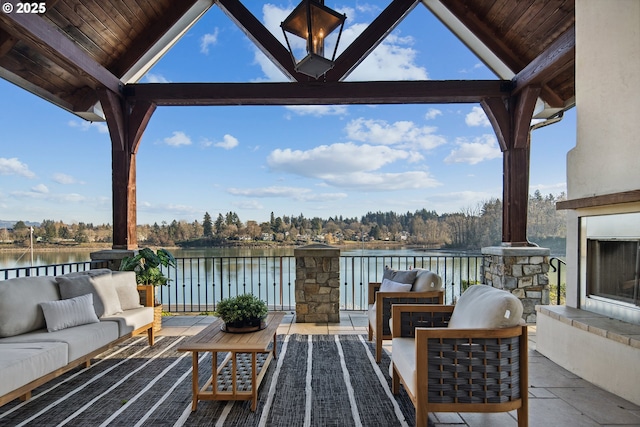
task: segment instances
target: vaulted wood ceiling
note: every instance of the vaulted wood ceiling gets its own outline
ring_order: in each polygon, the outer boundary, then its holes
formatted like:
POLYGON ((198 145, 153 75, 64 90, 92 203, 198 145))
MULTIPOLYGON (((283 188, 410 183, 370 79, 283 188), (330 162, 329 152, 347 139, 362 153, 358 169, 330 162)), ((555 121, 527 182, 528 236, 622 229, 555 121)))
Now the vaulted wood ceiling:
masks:
MULTIPOLYGON (((211 7, 219 7, 274 61, 293 83, 285 89, 281 85, 276 89, 282 96, 269 98, 273 89, 255 90, 257 99, 251 99, 246 85, 232 85, 212 89, 206 100, 193 100, 194 104, 206 104, 216 99, 216 105, 250 103, 260 103, 260 97, 274 103, 431 102, 423 90, 421 98, 397 97, 398 90, 383 90, 381 82, 370 82, 365 91, 374 91, 376 97, 357 100, 362 88, 356 90, 340 83, 414 7, 426 7, 467 44, 497 75, 496 82, 511 81, 511 90, 528 85, 541 85, 540 96, 552 112, 573 106, 575 94, 574 65, 575 59, 574 0, 390 0, 389 5, 359 38, 340 55, 333 70, 326 74, 327 91, 317 90, 318 82, 307 84, 309 79, 297 73, 286 50, 238 0, 51 0, 46 2, 46 13, 36 14, 0 13, 0 76, 64 108, 90 120, 100 120, 102 113, 99 108, 97 90, 102 88, 123 96, 141 96, 143 84, 132 86, 191 25, 211 7)), ((432 86, 440 94, 432 102, 441 102, 446 91, 457 86, 452 81, 448 86, 432 86)), ((165 99, 166 104, 185 104, 193 94, 188 93, 179 99, 165 99)), ((474 90, 462 93, 470 100, 479 99, 487 94, 475 94, 474 90)), ((456 102, 455 93, 451 92, 450 102, 456 102)), ((16 7, 17 0, 4 0, 16 7)), ((415 93, 408 85, 405 93, 415 93)))

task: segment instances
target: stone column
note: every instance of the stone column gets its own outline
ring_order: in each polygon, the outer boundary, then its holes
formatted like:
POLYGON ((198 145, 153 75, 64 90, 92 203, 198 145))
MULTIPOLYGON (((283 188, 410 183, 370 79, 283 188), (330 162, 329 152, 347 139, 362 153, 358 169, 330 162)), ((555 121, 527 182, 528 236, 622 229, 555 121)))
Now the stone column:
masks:
POLYGON ((296 322, 302 323, 309 322, 321 322, 338 323, 340 319, 340 287, 340 249, 322 244, 313 244, 293 250, 296 261, 295 295, 296 303, 296 322))
POLYGON ((508 291, 517 296, 522 301, 524 309, 522 318, 528 323, 536 323, 536 305, 549 305, 549 282, 548 278, 550 249, 535 247, 506 247, 496 246, 482 248, 483 259, 483 274, 485 284, 508 291))
POLYGON ((99 264, 106 263, 106 267, 114 271, 118 271, 120 267, 121 261, 126 257, 132 257, 137 253, 132 250, 125 250, 112 249, 108 250, 103 250, 95 252, 90 253, 90 256, 92 263, 99 264))

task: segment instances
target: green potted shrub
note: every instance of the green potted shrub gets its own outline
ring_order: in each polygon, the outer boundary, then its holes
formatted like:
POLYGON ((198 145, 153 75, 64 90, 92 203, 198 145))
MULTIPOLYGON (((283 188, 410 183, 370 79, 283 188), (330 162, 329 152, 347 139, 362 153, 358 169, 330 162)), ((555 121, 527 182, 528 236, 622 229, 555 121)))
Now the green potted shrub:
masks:
POLYGON ((245 294, 221 300, 218 304, 214 315, 221 318, 225 323, 225 330, 228 332, 250 332, 259 330, 264 327, 264 320, 268 313, 268 308, 265 302, 251 294, 245 294))
POLYGON ((156 296, 155 287, 165 285, 171 280, 164 275, 159 266, 167 267, 176 267, 176 261, 173 255, 165 249, 159 249, 155 252, 149 248, 144 248, 139 250, 137 254, 131 257, 126 257, 121 260, 120 271, 134 271, 136 275, 136 281, 139 286, 147 286, 144 292, 153 294, 153 301, 155 309, 154 326, 154 330, 158 331, 161 326, 162 305, 156 296))

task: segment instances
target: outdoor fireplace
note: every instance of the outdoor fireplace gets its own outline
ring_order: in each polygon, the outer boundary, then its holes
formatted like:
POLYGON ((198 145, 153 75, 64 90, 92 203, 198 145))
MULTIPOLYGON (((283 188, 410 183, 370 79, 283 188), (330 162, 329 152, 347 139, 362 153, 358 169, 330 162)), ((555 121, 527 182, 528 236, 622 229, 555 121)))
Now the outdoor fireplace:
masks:
POLYGON ((580 264, 580 302, 583 309, 640 325, 640 213, 619 214, 581 217, 580 264))

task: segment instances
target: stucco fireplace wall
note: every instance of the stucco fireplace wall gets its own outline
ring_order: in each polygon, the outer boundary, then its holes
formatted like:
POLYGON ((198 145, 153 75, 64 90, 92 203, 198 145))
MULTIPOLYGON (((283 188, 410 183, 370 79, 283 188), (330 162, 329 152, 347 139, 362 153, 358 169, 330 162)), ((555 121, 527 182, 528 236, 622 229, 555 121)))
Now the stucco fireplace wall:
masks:
MULTIPOLYGON (((604 1, 598 0, 576 0, 576 79, 577 137, 576 146, 567 155, 567 195, 569 200, 584 199, 621 193, 640 189, 640 48, 640 2, 633 0, 604 1)), ((640 202, 633 201, 628 203, 614 203, 592 207, 582 207, 567 211, 567 292, 566 307, 539 307, 537 319, 537 350, 555 362, 585 379, 634 403, 640 404, 640 379, 636 378, 623 384, 618 380, 629 376, 640 357, 640 345, 635 336, 637 326, 593 314, 580 308, 579 233, 580 217, 640 211, 640 202), (617 355, 615 360, 611 358, 612 351, 617 355)))

